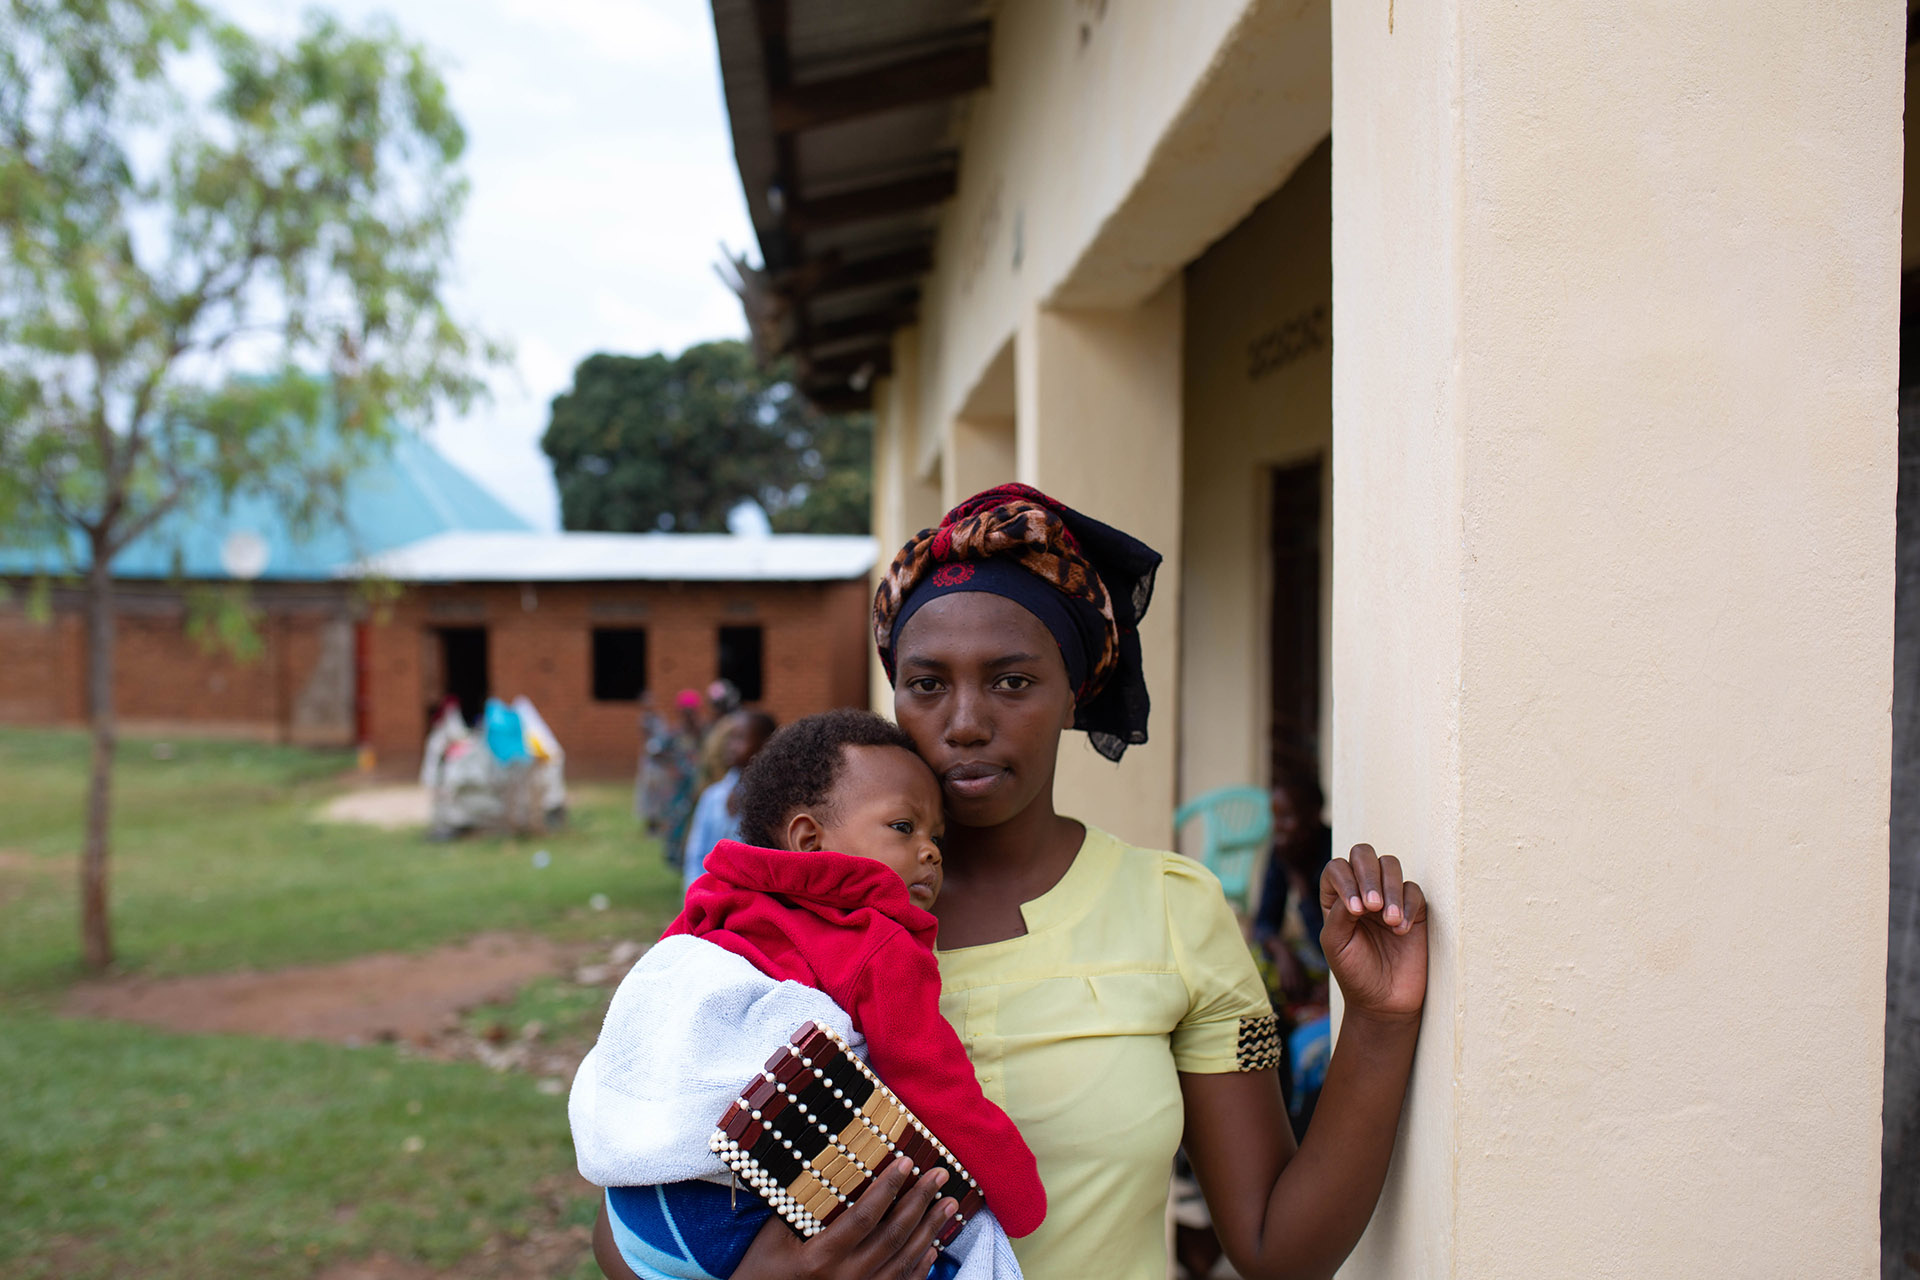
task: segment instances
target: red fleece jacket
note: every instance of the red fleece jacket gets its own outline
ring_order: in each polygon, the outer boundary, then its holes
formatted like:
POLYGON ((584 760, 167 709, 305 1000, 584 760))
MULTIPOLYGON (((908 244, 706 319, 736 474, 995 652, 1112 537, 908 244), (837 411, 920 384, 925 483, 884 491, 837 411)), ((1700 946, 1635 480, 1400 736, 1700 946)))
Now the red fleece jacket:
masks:
POLYGON ((723 839, 706 857, 703 875, 689 888, 685 908, 664 933, 699 936, 747 960, 772 979, 796 981, 824 992, 845 1010, 868 1043, 869 1065, 956 1157, 978 1183, 1004 1229, 1013 1237, 1027 1236, 1045 1219, 1046 1203, 1034 1156, 1005 1112, 985 1098, 957 1034, 939 1012, 940 979, 933 951, 937 920, 910 901, 904 881, 883 863, 839 853, 777 851, 723 839))

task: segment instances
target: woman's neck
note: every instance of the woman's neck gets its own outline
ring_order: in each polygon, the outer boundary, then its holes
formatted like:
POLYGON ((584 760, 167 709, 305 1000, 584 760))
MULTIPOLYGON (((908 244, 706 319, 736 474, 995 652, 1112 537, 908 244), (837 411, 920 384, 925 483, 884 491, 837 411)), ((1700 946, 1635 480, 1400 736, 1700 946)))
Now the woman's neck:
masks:
POLYGON ((1049 789, 1019 814, 992 828, 975 828, 950 824, 947 833, 948 878, 973 886, 1002 888, 1014 902, 1027 901, 1054 886, 1070 867, 1084 838, 1085 829, 1080 822, 1056 814, 1049 789))
POLYGON ((1023 935, 1027 931, 1021 907, 1056 886, 1072 865, 1085 836, 1085 828, 1076 821, 1058 816, 1053 810, 1050 790, 1014 818, 992 828, 971 828, 949 823, 946 835, 946 886, 933 910, 940 923, 940 947, 949 950, 992 943, 1023 935))

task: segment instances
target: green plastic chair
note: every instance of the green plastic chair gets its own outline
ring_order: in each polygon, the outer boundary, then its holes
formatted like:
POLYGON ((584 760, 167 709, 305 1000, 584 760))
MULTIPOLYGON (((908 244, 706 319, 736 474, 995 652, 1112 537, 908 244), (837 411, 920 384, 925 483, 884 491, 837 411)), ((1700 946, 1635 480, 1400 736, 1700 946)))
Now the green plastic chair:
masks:
POLYGON ((1205 793, 1179 807, 1174 818, 1177 831, 1198 816, 1202 823, 1202 849, 1198 859, 1218 877, 1227 898, 1243 912, 1248 909, 1255 866, 1271 841, 1272 821, 1270 799, 1265 789, 1249 786, 1230 786, 1205 793))

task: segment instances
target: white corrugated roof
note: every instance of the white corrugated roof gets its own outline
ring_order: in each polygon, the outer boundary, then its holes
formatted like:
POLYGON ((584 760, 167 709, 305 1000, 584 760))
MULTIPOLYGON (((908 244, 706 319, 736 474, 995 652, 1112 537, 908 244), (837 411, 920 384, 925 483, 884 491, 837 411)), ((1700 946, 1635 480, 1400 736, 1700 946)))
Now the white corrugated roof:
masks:
POLYGON ((871 537, 851 535, 767 535, 504 531, 456 531, 438 534, 370 558, 345 571, 344 576, 379 575, 401 582, 574 581, 836 581, 864 577, 878 559, 877 543, 871 537))

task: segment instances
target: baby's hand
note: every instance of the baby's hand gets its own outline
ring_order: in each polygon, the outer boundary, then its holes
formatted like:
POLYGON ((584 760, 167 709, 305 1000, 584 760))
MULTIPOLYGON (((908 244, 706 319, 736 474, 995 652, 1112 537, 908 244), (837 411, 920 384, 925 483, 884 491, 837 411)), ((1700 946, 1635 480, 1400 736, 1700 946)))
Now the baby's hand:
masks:
POLYGON ((1379 858, 1369 844, 1354 845, 1348 858, 1333 858, 1321 874, 1320 899, 1325 921, 1320 940, 1329 968, 1340 986, 1349 1010, 1384 1017, 1416 1017, 1423 1005, 1427 972, 1426 902, 1418 884, 1404 880, 1396 857, 1379 858))

